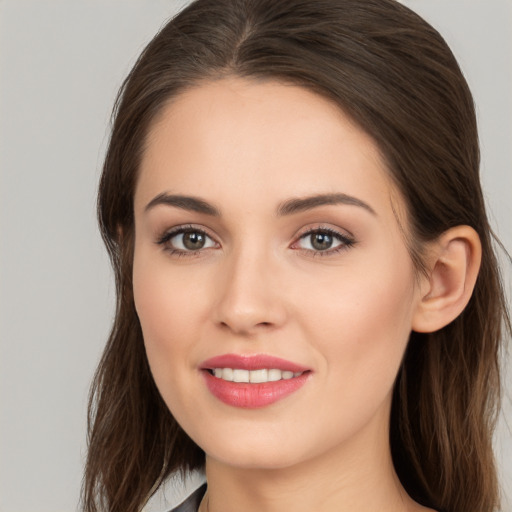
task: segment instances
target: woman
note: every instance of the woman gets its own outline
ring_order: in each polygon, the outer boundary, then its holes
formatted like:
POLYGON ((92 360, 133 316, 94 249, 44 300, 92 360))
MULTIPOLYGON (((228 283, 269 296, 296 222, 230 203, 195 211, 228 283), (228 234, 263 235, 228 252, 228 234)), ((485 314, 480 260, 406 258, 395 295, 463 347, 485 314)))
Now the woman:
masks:
POLYGON ((392 0, 198 0, 169 22, 146 48, 121 89, 99 192, 99 220, 116 274, 118 303, 114 325, 91 394, 89 450, 84 488, 84 510, 137 511, 171 473, 205 468, 207 483, 178 510, 222 511, 241 510, 347 510, 479 512, 498 510, 498 491, 491 439, 499 392, 499 347, 503 327, 511 331, 478 177, 479 157, 475 115, 470 91, 450 50, 436 31, 411 11, 392 0))

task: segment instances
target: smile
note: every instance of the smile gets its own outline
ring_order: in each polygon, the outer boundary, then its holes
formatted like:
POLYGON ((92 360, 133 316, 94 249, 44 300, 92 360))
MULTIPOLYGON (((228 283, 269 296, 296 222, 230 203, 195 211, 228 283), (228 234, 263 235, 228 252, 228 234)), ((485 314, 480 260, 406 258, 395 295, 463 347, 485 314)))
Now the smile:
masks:
POLYGON ((223 403, 237 408, 254 409, 268 406, 298 391, 308 382, 312 374, 310 369, 287 360, 263 354, 248 355, 227 354, 215 357, 203 362, 200 367, 207 388, 212 395, 223 403))
POLYGON ((211 371, 215 377, 231 382, 248 383, 257 383, 274 382, 282 380, 288 380, 299 376, 304 372, 293 372, 291 371, 272 368, 273 369, 263 369, 253 370, 226 368, 214 368, 211 371))

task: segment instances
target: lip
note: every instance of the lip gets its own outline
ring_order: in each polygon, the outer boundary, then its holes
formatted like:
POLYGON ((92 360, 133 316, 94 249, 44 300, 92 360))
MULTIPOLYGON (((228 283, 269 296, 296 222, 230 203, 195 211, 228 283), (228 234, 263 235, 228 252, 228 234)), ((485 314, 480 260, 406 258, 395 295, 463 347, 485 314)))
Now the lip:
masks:
POLYGON ((251 409, 266 407, 292 394, 304 386, 311 376, 311 369, 287 360, 263 354, 249 355, 225 354, 205 361, 199 366, 209 392, 225 404, 238 408, 251 409), (271 382, 259 383, 241 383, 226 381, 211 374, 209 370, 215 368, 235 368, 249 370, 267 369, 275 368, 283 371, 302 372, 301 376, 271 382))
POLYGON ((311 369, 287 360, 273 356, 262 354, 243 355, 235 354, 225 354, 219 356, 213 357, 201 363, 200 368, 205 370, 217 368, 235 368, 247 370, 255 370, 269 368, 273 368, 285 371, 300 372, 304 372, 311 369))

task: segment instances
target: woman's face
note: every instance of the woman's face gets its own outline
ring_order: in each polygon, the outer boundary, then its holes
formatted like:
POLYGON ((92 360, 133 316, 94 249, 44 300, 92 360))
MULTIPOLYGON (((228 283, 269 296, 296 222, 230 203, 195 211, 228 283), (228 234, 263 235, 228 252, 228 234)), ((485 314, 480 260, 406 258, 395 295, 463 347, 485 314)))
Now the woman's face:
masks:
POLYGON ((300 87, 227 78, 191 89, 169 103, 150 131, 135 195, 136 234, 133 275, 135 303, 153 376, 161 394, 175 418, 195 442, 214 460, 240 467, 286 467, 327 454, 369 451, 387 444, 390 401, 394 381, 405 349, 419 298, 413 266, 394 212, 404 211, 373 141, 328 101, 300 87))

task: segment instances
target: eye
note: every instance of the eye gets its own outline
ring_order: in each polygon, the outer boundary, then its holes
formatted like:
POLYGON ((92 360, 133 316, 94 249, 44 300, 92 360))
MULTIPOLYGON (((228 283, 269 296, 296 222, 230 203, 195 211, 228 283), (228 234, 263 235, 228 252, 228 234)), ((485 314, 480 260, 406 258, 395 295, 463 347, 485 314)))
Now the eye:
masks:
POLYGON ((180 227, 165 233, 157 242, 159 245, 163 245, 172 253, 193 253, 205 249, 216 247, 217 243, 205 232, 197 228, 189 227, 180 227))
POLYGON ((356 242, 351 238, 334 230, 327 228, 316 228, 318 229, 311 230, 302 235, 295 244, 296 248, 317 253, 324 253, 331 254, 347 248, 353 245, 356 242))

